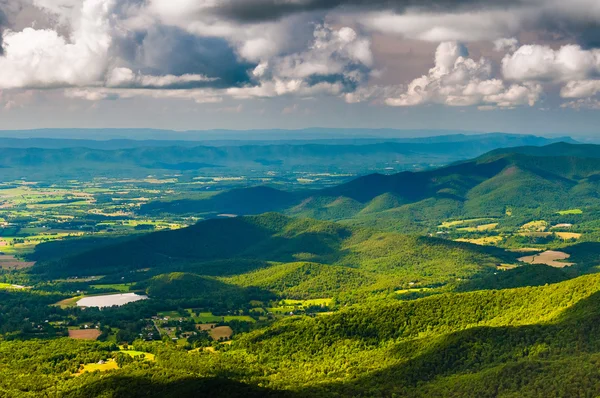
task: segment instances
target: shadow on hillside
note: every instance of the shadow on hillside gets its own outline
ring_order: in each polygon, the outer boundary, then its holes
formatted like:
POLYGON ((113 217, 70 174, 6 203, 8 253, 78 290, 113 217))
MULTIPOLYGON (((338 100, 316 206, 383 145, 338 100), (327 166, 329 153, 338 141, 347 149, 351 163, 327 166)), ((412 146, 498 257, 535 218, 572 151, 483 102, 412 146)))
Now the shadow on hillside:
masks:
MULTIPOLYGON (((405 362, 365 376, 351 382, 327 384, 302 391, 307 396, 336 394, 351 394, 357 396, 390 396, 394 393, 400 396, 416 396, 419 389, 435 379, 469 374, 473 375, 495 367, 528 363, 532 361, 550 362, 566 356, 596 353, 600 353, 600 291, 576 304, 563 312, 554 323, 519 326, 487 327, 476 327, 442 336, 434 340, 427 338, 398 344, 392 351, 394 356, 411 358, 405 362)), ((536 383, 535 377, 544 377, 533 372, 531 380, 523 380, 520 375, 512 375, 520 381, 515 385, 507 386, 492 378, 498 385, 492 386, 493 396, 497 396, 503 393, 518 393, 520 388, 528 383, 536 383)))
MULTIPOLYGON (((584 242, 565 247, 557 250, 567 253, 571 256, 568 260, 576 263, 575 265, 563 268, 557 268, 541 264, 529 264, 510 270, 493 272, 483 272, 469 280, 463 282, 456 287, 455 291, 462 292, 480 290, 503 289, 531 286, 540 286, 562 282, 571 279, 587 274, 599 272, 595 267, 600 266, 600 243, 592 242, 584 242)), ((511 254, 514 258, 522 256, 522 254, 511 254)))
POLYGON ((172 269, 186 271, 185 267, 188 263, 196 273, 203 275, 229 275, 247 272, 257 268, 257 264, 245 260, 279 261, 284 262, 297 261, 296 253, 309 253, 314 257, 310 260, 319 262, 334 261, 345 254, 340 251, 341 243, 350 233, 343 228, 331 229, 316 221, 309 225, 303 226, 293 235, 282 234, 294 219, 276 214, 267 214, 262 216, 249 218, 243 217, 204 221, 190 227, 177 230, 156 232, 120 243, 108 245, 48 262, 41 262, 32 268, 30 272, 50 277, 104 275, 116 274, 148 268, 152 269, 161 268, 161 272, 172 269), (224 260, 232 260, 221 264, 240 267, 240 269, 215 270, 215 264, 224 260), (209 263, 206 274, 202 268, 202 263, 209 263), (241 267, 246 265, 250 268, 241 267))
POLYGON ((175 398, 198 397, 248 398, 277 397, 291 397, 292 394, 258 387, 223 378, 189 378, 174 380, 169 380, 167 375, 164 375, 165 380, 161 381, 156 378, 129 376, 110 376, 102 378, 93 383, 87 384, 80 388, 72 390, 64 394, 64 398, 85 398, 101 396, 115 398, 175 398))

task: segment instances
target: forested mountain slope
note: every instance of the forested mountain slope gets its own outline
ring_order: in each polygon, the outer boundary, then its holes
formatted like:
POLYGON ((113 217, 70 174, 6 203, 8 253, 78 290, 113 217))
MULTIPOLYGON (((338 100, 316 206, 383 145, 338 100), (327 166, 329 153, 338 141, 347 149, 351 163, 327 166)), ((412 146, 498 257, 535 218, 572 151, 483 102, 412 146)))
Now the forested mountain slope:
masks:
POLYGON ((467 136, 460 135, 417 139, 394 140, 376 139, 295 141, 233 142, 161 141, 109 140, 105 141, 83 140, 55 140, 44 138, 18 139, 0 137, 0 176, 6 178, 51 178, 64 177, 79 178, 90 175, 101 176, 143 176, 153 172, 196 172, 200 170, 208 170, 214 173, 225 172, 246 173, 250 170, 278 171, 365 173, 390 167, 400 170, 413 168, 415 164, 422 166, 446 164, 501 147, 523 145, 544 145, 557 140, 539 137, 502 134, 467 136))
POLYGON ((552 285, 504 290, 441 295, 410 301, 393 301, 355 305, 334 314, 315 317, 292 317, 278 321, 274 325, 235 337, 231 345, 216 351, 188 351, 175 344, 137 342, 136 348, 157 354, 157 362, 132 362, 115 371, 103 374, 91 373, 76 377, 68 376, 83 362, 96 361, 114 354, 118 348, 114 343, 83 342, 63 339, 47 342, 34 340, 23 342, 0 341, 0 361, 5 377, 0 379, 0 390, 13 397, 43 395, 47 392, 72 397, 103 396, 188 396, 199 391, 216 396, 285 396, 296 397, 367 396, 453 397, 458 396, 593 396, 600 393, 600 321, 600 278, 595 274, 552 285))
POLYGON ((572 207, 600 205, 600 146, 559 143, 543 147, 522 147, 492 152, 478 158, 437 169, 419 172, 405 172, 389 175, 371 174, 338 186, 317 191, 305 191, 286 195, 271 189, 264 188, 259 192, 244 189, 234 190, 203 200, 148 203, 140 208, 142 213, 158 213, 162 211, 185 213, 199 213, 232 212, 236 214, 253 214, 257 208, 256 203, 260 203, 263 211, 269 206, 274 210, 284 211, 289 215, 336 220, 352 219, 356 224, 375 225, 396 229, 406 228, 410 230, 421 222, 457 217, 502 216, 510 209, 531 209, 542 208, 550 212, 572 207), (245 202, 247 193, 251 194, 251 201, 245 202))
MULTIPOLYGON (((334 293, 349 292, 359 288, 371 290, 392 289, 406 287, 411 283, 442 284, 466 278, 491 274, 499 263, 514 260, 514 255, 499 249, 427 237, 412 236, 345 226, 330 222, 291 218, 270 212, 264 215, 205 221, 184 229, 153 233, 74 254, 38 262, 31 272, 48 276, 122 275, 128 279, 134 276, 141 279, 164 273, 183 272, 210 277, 221 277, 221 282, 246 287, 259 287, 276 293, 299 298, 328 296, 334 293)), ((155 281, 164 291, 165 281, 175 291, 185 283, 178 277, 155 281)), ((209 287, 212 283, 199 281, 209 287)), ((206 290, 201 286, 196 291, 206 290)))

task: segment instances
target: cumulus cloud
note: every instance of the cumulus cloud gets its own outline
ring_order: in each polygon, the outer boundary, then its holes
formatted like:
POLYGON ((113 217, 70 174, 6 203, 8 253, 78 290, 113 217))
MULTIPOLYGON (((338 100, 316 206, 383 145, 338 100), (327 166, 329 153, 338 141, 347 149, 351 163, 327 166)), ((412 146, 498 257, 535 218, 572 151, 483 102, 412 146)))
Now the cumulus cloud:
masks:
POLYGON ((412 106, 433 103, 455 106, 490 105, 501 107, 512 107, 520 105, 527 105, 532 106, 539 100, 542 90, 540 84, 515 84, 508 86, 500 79, 493 77, 493 69, 490 61, 484 58, 475 60, 468 57, 468 52, 465 46, 455 42, 444 42, 438 46, 435 56, 435 66, 429 70, 429 73, 418 78, 409 83, 405 92, 398 96, 387 98, 385 102, 391 106, 412 106))
POLYGON ((494 46, 494 50, 498 52, 509 51, 510 51, 514 52, 517 48, 519 43, 517 39, 513 37, 514 38, 501 38, 493 41, 494 46))
POLYGON ((396 106, 409 106, 434 103, 452 106, 509 107, 535 104, 542 96, 542 85, 560 85, 562 98, 585 99, 599 95, 600 51, 593 47, 600 44, 600 2, 592 0, 513 0, 502 2, 487 0, 58 0, 0 0, 0 48, 5 52, 0 58, 0 88, 67 88, 65 94, 72 99, 101 100, 140 96, 163 99, 189 99, 199 103, 220 101, 222 97, 249 98, 293 95, 302 97, 337 96, 350 103, 369 101, 396 106), (380 34, 436 43, 435 66, 419 78, 399 84, 399 76, 390 85, 375 77, 377 71, 386 69, 385 58, 373 53, 372 37, 380 34), (500 64, 489 59, 470 57, 465 47, 457 42, 485 41, 504 56, 500 64), (574 43, 560 47, 537 44, 519 45, 518 36, 524 43, 523 30, 533 31, 533 39, 574 43))
POLYGON ((215 86, 226 87, 246 84, 249 80, 248 70, 254 67, 255 63, 246 62, 239 59, 234 50, 228 42, 221 38, 196 36, 177 27, 171 27, 159 25, 133 31, 129 31, 125 34, 117 36, 113 50, 113 56, 119 60, 119 66, 140 71, 144 74, 153 75, 173 75, 177 76, 190 74, 207 76, 215 86))
POLYGON ((561 105, 562 108, 567 108, 579 110, 587 109, 592 110, 600 110, 600 100, 591 98, 586 98, 584 99, 580 99, 572 101, 569 101, 561 105))
POLYGON ((566 107, 576 108, 595 107, 595 102, 589 98, 597 95, 600 91, 600 49, 584 49, 578 45, 566 45, 554 50, 548 46, 534 45, 526 45, 521 47, 513 53, 507 54, 502 61, 502 70, 505 78, 513 81, 524 82, 544 82, 561 84, 560 96, 564 98, 575 98, 584 100, 567 102, 566 107))
POLYGON ((435 42, 451 40, 456 40, 464 42, 486 40, 491 41, 508 37, 513 37, 525 31, 546 33, 554 37, 574 41, 585 47, 600 45, 600 4, 595 0, 572 0, 568 2, 561 0, 523 0, 491 4, 479 3, 479 7, 458 7, 451 9, 428 7, 407 8, 399 12, 390 7, 384 9, 373 7, 362 13, 358 20, 365 26, 372 30, 384 33, 395 34, 410 38, 435 42))
POLYGON ((313 43, 304 51, 288 55, 272 58, 257 65, 252 74, 257 81, 256 85, 230 89, 226 92, 233 96, 241 98, 258 97, 268 97, 291 94, 307 96, 323 93, 337 95, 353 90, 367 79, 369 70, 373 63, 373 57, 370 46, 370 40, 358 35, 356 31, 348 27, 343 27, 337 30, 325 25, 315 27, 313 43))
POLYGON ((106 100, 142 98, 184 100, 191 100, 199 104, 214 103, 218 103, 222 101, 222 97, 213 89, 139 89, 125 88, 92 87, 88 88, 71 88, 64 90, 64 94, 68 98, 92 101, 106 100))
POLYGON ((63 37, 56 30, 27 28, 18 32, 10 30, 4 30, 4 55, 0 60, 0 88, 39 87, 93 85, 102 80, 108 61, 107 55, 111 42, 109 15, 113 4, 112 0, 84 0, 79 10, 80 15, 76 29, 74 29, 70 38, 63 37))
POLYGON ((187 88, 218 80, 217 78, 210 78, 204 75, 197 74, 171 75, 166 75, 156 76, 137 73, 128 68, 119 67, 112 70, 109 74, 106 83, 106 87, 119 88, 187 88))
POLYGON ((582 98, 595 96, 596 94, 600 93, 600 80, 581 80, 579 81, 571 81, 566 84, 561 90, 561 96, 564 98, 582 98))
POLYGON ((566 45, 554 50, 548 46, 534 45, 524 45, 512 54, 506 55, 502 61, 502 68, 504 76, 508 79, 518 81, 564 81, 585 79, 600 74, 600 50, 584 50, 578 45, 566 45))

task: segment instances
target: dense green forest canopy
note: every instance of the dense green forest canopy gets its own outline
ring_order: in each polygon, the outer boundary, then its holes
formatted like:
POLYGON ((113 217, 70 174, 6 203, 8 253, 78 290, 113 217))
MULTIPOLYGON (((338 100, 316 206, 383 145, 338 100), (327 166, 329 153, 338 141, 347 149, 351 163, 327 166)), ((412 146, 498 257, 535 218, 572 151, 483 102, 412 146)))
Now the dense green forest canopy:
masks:
POLYGON ((600 146, 557 143, 541 147, 522 147, 492 152, 475 159, 432 170, 417 172, 408 171, 390 175, 374 174, 361 177, 341 185, 317 191, 286 193, 270 188, 235 189, 206 199, 147 203, 141 207, 141 213, 158 214, 162 212, 214 214, 218 213, 251 214, 272 210, 282 211, 288 215, 333 220, 342 220, 349 223, 388 229, 419 232, 441 220, 450 218, 501 217, 514 208, 514 216, 525 219, 541 209, 548 214, 568 208, 600 207, 600 176, 600 146))
POLYGON ((416 284, 423 286, 442 284, 492 274, 499 263, 514 261, 516 256, 500 249, 428 237, 413 236, 346 226, 331 222, 292 218, 275 213, 269 213, 264 215, 210 220, 182 229, 149 234, 67 256, 39 262, 30 272, 47 277, 107 275, 113 274, 125 278, 146 278, 163 273, 188 272, 189 278, 160 277, 152 279, 147 288, 148 293, 162 292, 167 295, 211 294, 214 284, 261 288, 296 298, 318 298, 349 291, 400 289, 416 284), (198 288, 186 287, 188 283, 198 288))
MULTIPOLYGON (((561 144, 500 150, 438 169, 361 177, 341 185, 310 191, 259 186, 190 199, 134 205, 97 213, 76 208, 64 218, 72 229, 78 217, 99 217, 112 227, 88 233, 77 231, 35 245, 21 237, 0 236, 4 246, 0 266, 0 397, 118 397, 251 396, 328 397, 332 396, 481 397, 595 396, 600 394, 600 259, 599 146, 561 144), (80 306, 81 301, 108 297, 137 295, 138 301, 111 307, 80 306), (151 217, 136 219, 140 215, 167 214, 171 222, 151 217), (547 263, 532 261, 556 255, 557 259, 547 263)), ((32 191, 16 183, 5 189, 17 191, 10 211, 31 219, 30 206, 71 205, 77 198, 48 198, 32 203, 32 191)), ((91 207, 137 184, 129 182, 95 197, 96 186, 83 193, 91 207)), ((22 227, 46 240, 53 228, 22 227)), ((296 145, 295 151, 307 151, 305 144, 296 145)), ((154 151, 139 145, 133 151, 154 151)))
POLYGON ((0 362, 5 376, 0 381, 1 391, 15 397, 57 393, 61 396, 189 396, 200 390, 219 396, 338 396, 353 395, 376 396, 468 396, 474 394, 485 396, 509 395, 530 396, 577 396, 600 391, 600 381, 597 364, 600 357, 599 300, 600 281, 595 274, 548 286, 442 295, 415 300, 357 305, 334 314, 314 318, 298 317, 281 320, 269 327, 242 335, 231 344, 216 351, 189 352, 173 343, 134 343, 134 349, 157 354, 158 361, 135 360, 122 362, 121 370, 107 373, 88 373, 75 377, 69 375, 77 372, 81 363, 93 363, 118 357, 119 349, 115 344, 66 340, 0 341, 0 362))

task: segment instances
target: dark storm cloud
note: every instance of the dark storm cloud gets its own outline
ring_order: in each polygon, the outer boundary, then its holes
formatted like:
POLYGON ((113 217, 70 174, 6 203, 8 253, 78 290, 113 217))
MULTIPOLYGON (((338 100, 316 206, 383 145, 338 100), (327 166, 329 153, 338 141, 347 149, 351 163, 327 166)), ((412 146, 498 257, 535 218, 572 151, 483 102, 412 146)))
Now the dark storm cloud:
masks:
POLYGON ((157 26, 142 32, 134 32, 116 42, 113 50, 118 57, 128 62, 127 66, 136 71, 149 75, 172 75, 179 76, 187 74, 195 74, 204 75, 213 80, 174 84, 166 88, 185 89, 203 87, 224 88, 242 86, 250 81, 248 71, 257 65, 241 61, 227 41, 221 38, 205 37, 198 37, 175 27, 157 26))
POLYGON ((403 11, 410 7, 425 11, 454 11, 465 8, 473 9, 482 8, 505 8, 512 5, 522 4, 522 0, 509 0, 505 1, 487 0, 225 0, 213 8, 213 14, 242 22, 254 22, 274 20, 296 13, 328 10, 341 7, 356 8, 364 8, 372 11, 379 10, 388 10, 403 11))
POLYGON ((342 88, 342 92, 347 93, 355 91, 358 87, 358 83, 356 80, 350 79, 346 76, 342 74, 332 74, 330 75, 312 75, 307 78, 306 82, 308 86, 314 86, 323 83, 336 84, 340 84, 342 88))
POLYGON ((8 22, 6 15, 2 9, 0 9, 0 56, 4 55, 3 40, 3 36, 2 38, 3 31, 8 22))

